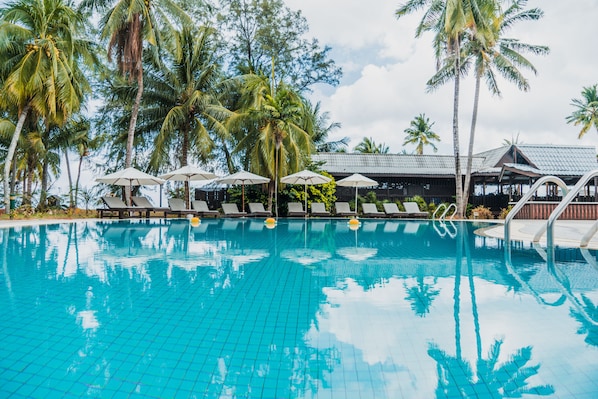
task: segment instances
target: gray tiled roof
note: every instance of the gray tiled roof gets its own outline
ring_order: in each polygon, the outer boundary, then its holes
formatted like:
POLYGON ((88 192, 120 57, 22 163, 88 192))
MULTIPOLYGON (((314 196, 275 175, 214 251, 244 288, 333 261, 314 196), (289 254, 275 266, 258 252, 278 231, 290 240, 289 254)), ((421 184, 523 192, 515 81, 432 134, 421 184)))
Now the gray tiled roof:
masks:
MULTIPOLYGON (((334 175, 340 175, 358 173, 366 175, 383 175, 420 176, 424 175, 433 176, 454 176, 455 165, 453 156, 443 155, 417 155, 395 154, 372 154, 350 153, 318 153, 311 156, 314 162, 325 162, 323 169, 334 175)), ((473 170, 477 170, 482 164, 484 159, 476 156, 473 160, 473 170)), ((462 158, 462 168, 465 172, 466 159, 462 158)))
POLYGON ((569 176, 581 176, 587 172, 598 168, 598 164, 596 156, 596 151, 594 147, 582 146, 566 146, 544 145, 529 145, 524 144, 516 146, 520 151, 540 173, 546 175, 569 176))
MULTIPOLYGON (((515 146, 505 146, 475 154, 473 160, 473 172, 478 175, 500 175, 504 163, 512 168, 535 173, 539 175, 580 176, 591 170, 598 168, 595 148, 588 146, 569 146, 520 144, 515 146), (508 162, 516 148, 518 155, 518 163, 508 162)), ((374 154, 348 153, 318 153, 311 156, 314 162, 324 162, 323 169, 334 175, 349 175, 355 173, 378 176, 389 175, 414 176, 454 176, 454 157, 449 155, 374 154)), ((462 171, 465 172, 466 164, 465 156, 462 160, 462 171)))

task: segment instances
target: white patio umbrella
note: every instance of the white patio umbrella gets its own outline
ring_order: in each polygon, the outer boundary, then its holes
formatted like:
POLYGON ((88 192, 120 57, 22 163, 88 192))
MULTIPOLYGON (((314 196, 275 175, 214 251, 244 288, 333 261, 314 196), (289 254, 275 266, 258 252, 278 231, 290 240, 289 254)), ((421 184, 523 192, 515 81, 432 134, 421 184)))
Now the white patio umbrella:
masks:
POLYGON ((239 171, 239 172, 226 176, 216 179, 217 182, 226 184, 237 185, 242 185, 242 212, 244 212, 244 189, 245 185, 259 184, 263 184, 268 183, 270 179, 250 172, 244 171, 239 171))
MULTIPOLYGON (((124 169, 102 177, 96 178, 96 181, 101 183, 132 187, 132 186, 149 185, 162 185, 166 180, 148 174, 130 166, 129 168, 124 169)), ((130 198, 126 198, 128 205, 130 205, 130 198)))
MULTIPOLYGON (((187 184, 191 181, 202 181, 215 179, 219 176, 211 172, 205 171, 197 167, 190 165, 185 166, 165 174, 158 176, 164 180, 173 181, 182 181, 187 183, 187 184)), ((186 205, 188 209, 190 208, 189 197, 186 200, 186 205)))
POLYGON ((355 212, 357 215, 357 195, 359 187, 374 187, 378 185, 378 182, 374 180, 362 175, 358 173, 352 175, 337 181, 336 184, 339 186, 351 187, 355 187, 355 212))
POLYGON ((329 177, 313 172, 309 170, 304 170, 281 178, 280 182, 287 184, 303 184, 305 188, 305 205, 304 210, 307 211, 307 184, 312 185, 328 183, 331 179, 329 177))

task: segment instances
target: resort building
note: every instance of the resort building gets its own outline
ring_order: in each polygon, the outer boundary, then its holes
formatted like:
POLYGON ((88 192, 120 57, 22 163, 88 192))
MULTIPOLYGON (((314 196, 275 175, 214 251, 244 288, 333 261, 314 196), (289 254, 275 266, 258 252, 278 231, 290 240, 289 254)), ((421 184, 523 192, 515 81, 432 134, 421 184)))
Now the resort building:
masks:
MULTIPOLYGON (((539 177, 551 175, 559 177, 568 185, 573 185, 587 172, 598 168, 596 149, 591 146, 577 146, 516 144, 518 145, 505 146, 475 154, 472 163, 472 195, 469 200, 473 205, 484 205, 497 212, 519 198, 539 177)), ((312 161, 320 165, 321 169, 329 173, 337 180, 355 173, 360 173, 377 181, 380 185, 362 191, 374 191, 379 200, 401 201, 414 196, 421 196, 429 203, 454 202, 455 188, 455 172, 454 157, 450 155, 363 154, 359 153, 317 153, 312 156, 312 161)), ((557 191, 556 186, 548 185, 540 195, 547 201, 558 199, 562 195, 557 191)), ((579 200, 598 202, 595 180, 586 190, 579 200)), ((341 200, 350 200, 354 194, 353 188, 337 187, 336 195, 341 200)), ((462 173, 466 172, 467 158, 463 157, 461 161, 462 173)))

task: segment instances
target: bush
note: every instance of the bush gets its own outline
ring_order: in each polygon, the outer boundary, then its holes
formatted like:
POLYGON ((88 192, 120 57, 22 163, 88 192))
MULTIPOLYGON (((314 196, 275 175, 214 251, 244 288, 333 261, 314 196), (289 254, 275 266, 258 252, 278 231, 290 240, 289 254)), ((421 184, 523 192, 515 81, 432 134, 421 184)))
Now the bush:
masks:
POLYGON ((494 219, 494 215, 490 209, 484 206, 480 205, 472 209, 470 214, 470 218, 473 219, 494 219))
POLYGON ((513 206, 514 205, 510 205, 506 208, 501 208, 499 215, 499 219, 506 219, 507 216, 510 211, 512 210, 513 206))

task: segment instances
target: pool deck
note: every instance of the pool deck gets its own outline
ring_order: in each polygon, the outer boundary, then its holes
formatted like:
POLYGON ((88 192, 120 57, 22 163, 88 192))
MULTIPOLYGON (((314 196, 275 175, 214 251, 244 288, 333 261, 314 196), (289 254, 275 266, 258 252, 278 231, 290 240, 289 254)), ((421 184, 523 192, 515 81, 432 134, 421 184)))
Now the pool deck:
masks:
MULTIPOLYGON (((557 220, 555 223, 554 238, 556 244, 560 246, 574 247, 578 247, 581 239, 596 221, 589 220, 581 220, 577 221, 569 220, 557 220)), ((511 223, 511 240, 520 241, 532 241, 534 235, 546 221, 538 220, 532 220, 514 219, 511 223)), ((30 226, 34 225, 95 220, 102 220, 100 219, 38 219, 16 220, 0 220, 0 228, 9 227, 30 226)), ((484 236, 504 239, 504 220, 488 220, 486 221, 496 225, 477 230, 477 233, 484 236)), ((598 233, 589 241, 588 248, 598 250, 598 233)), ((541 237, 540 244, 546 245, 546 233, 541 237)), ((485 220, 476 220, 479 222, 485 220)))

